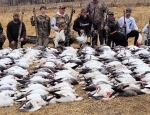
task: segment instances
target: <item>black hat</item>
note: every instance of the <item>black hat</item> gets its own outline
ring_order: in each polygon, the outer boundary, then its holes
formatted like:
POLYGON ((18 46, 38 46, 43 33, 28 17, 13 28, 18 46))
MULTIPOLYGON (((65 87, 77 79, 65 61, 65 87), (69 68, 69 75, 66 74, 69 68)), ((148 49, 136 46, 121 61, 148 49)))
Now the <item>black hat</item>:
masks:
POLYGON ((45 6, 41 6, 40 9, 41 11, 41 9, 45 9, 46 11, 46 7, 45 6))
POLYGON ((126 11, 127 12, 131 12, 133 10, 131 8, 127 8, 126 11))

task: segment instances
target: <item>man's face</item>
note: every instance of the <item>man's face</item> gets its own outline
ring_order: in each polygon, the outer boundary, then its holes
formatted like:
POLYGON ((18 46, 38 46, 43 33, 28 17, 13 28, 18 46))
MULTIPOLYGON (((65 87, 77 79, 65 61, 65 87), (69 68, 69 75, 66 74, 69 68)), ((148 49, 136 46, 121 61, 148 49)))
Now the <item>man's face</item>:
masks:
POLYGON ((59 8, 59 10, 60 14, 64 14, 65 10, 65 8, 59 8))
POLYGON ((18 22, 19 20, 19 15, 14 15, 13 18, 15 22, 18 22))
POLYGON ((110 20, 114 19, 114 14, 109 14, 108 17, 110 20))
POLYGON ((130 17, 131 15, 131 11, 126 11, 126 17, 130 17))
POLYGON ((87 16, 87 12, 82 12, 81 14, 85 19, 87 16))
POLYGON ((39 11, 41 11, 41 14, 45 14, 46 13, 46 9, 44 8, 43 8, 39 11))

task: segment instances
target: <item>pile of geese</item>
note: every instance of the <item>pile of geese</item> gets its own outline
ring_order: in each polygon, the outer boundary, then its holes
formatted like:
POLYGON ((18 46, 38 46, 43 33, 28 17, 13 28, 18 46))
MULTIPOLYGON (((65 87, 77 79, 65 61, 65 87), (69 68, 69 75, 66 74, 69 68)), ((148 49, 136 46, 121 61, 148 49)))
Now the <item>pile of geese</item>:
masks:
POLYGON ((82 45, 78 50, 72 47, 68 47, 58 46, 57 48, 53 48, 40 46, 25 48, 21 48, 13 50, 9 48, 5 48, 0 51, 0 107, 7 106, 11 106, 14 104, 21 104, 19 110, 23 112, 34 111, 38 110, 42 107, 48 105, 59 102, 67 102, 80 101, 84 98, 80 96, 76 93, 74 86, 80 84, 82 90, 85 90, 85 92, 89 98, 109 100, 117 96, 133 96, 141 94, 150 94, 150 69, 149 65, 150 61, 150 47, 146 46, 142 46, 138 47, 134 46, 130 46, 126 47, 118 46, 111 48, 109 46, 103 45, 93 48, 87 45, 82 45))

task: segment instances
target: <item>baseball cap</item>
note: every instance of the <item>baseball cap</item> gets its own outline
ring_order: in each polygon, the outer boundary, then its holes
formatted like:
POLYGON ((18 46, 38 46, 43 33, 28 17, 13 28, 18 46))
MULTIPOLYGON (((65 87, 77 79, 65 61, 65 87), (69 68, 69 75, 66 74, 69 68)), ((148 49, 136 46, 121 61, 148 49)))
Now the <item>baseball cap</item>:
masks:
POLYGON ((127 12, 131 12, 133 10, 131 8, 127 8, 126 11, 127 12))
POLYGON ((19 14, 20 13, 16 12, 12 15, 15 16, 19 16, 19 14))
POLYGON ((59 8, 61 9, 65 9, 67 7, 64 5, 60 5, 59 8))

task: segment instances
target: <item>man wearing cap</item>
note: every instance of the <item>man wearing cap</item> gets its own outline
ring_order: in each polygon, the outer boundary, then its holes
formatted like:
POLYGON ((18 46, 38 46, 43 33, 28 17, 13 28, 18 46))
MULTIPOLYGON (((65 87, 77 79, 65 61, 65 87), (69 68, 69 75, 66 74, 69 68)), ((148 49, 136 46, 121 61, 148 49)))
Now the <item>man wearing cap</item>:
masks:
POLYGON ((76 19, 75 20, 73 26, 73 30, 74 30, 79 33, 78 34, 80 37, 84 32, 85 35, 89 35, 90 33, 92 23, 90 17, 89 19, 89 15, 87 13, 86 9, 81 9, 81 14, 78 15, 80 16, 76 19))
MULTIPOLYGON (((41 14, 40 15, 36 17, 37 29, 36 27, 37 31, 38 37, 37 45, 42 46, 43 46, 47 47, 49 42, 49 37, 51 29, 50 18, 50 17, 46 15, 46 7, 45 6, 41 6, 40 9, 41 14)), ((35 26, 35 21, 34 16, 33 14, 30 20, 31 20, 31 25, 34 26, 35 26)))
MULTIPOLYGON (((64 5, 60 5, 59 8, 59 10, 56 14, 52 19, 51 24, 52 29, 57 32, 61 32, 59 31, 64 30, 64 34, 66 35, 67 31, 67 26, 69 22, 69 17, 67 13, 65 11, 66 7, 64 5)), ((55 46, 56 44, 55 43, 55 39, 54 42, 55 46)), ((62 42, 64 42, 63 40, 62 42)))
POLYGON ((122 33, 126 34, 127 38, 127 42, 128 40, 128 38, 131 37, 135 37, 134 41, 134 45, 136 45, 137 40, 139 36, 138 28, 136 24, 135 19, 132 17, 131 16, 132 9, 131 8, 127 8, 126 11, 125 15, 125 19, 124 21, 124 16, 121 17, 118 21, 119 25, 121 29, 121 31, 122 33), (126 29, 126 33, 125 33, 125 29, 126 29), (124 23, 125 20, 126 23, 124 23))
MULTIPOLYGON (((102 45, 104 42, 102 31, 102 24, 104 20, 104 14, 108 8, 106 4, 105 4, 103 0, 91 0, 86 6, 86 10, 87 10, 92 21, 92 31, 96 33, 98 33, 95 31, 98 31, 100 44, 102 45)), ((92 46, 93 48, 96 44, 97 46, 97 38, 98 38, 97 34, 93 34, 96 36, 93 36, 92 41, 92 46)))
MULTIPOLYGON (((16 49, 17 48, 18 38, 19 30, 21 21, 20 20, 18 11, 17 13, 16 11, 13 15, 13 20, 8 23, 7 26, 7 37, 9 41, 9 47, 13 49, 16 49)), ((21 46, 22 48, 25 43, 26 33, 26 28, 24 22, 22 22, 21 36, 20 37, 21 46)))
MULTIPOLYGON (((127 44, 125 37, 122 33, 119 32, 120 27, 119 26, 118 21, 116 21, 114 16, 114 12, 110 11, 107 13, 108 17, 109 18, 105 19, 103 28, 104 32, 103 30, 104 34, 103 32, 104 35, 102 35, 106 38, 107 35, 108 37, 106 40, 106 44, 109 46, 111 46, 111 42, 114 42, 117 47, 117 45, 126 46, 127 44)), ((113 47, 113 44, 112 45, 113 47)))

